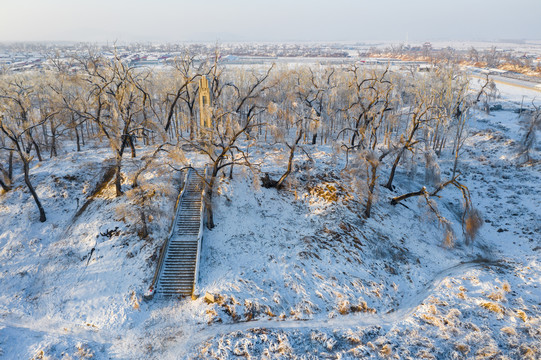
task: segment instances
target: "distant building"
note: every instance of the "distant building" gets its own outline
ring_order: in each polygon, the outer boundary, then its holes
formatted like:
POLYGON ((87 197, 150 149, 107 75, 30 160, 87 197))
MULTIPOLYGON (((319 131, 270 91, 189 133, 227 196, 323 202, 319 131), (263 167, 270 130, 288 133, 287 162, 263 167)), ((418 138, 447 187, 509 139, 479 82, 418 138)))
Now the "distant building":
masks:
POLYGON ((419 73, 420 72, 430 72, 435 70, 435 67, 431 64, 420 64, 417 69, 419 73))
POLYGON ((200 126, 202 131, 212 128, 211 115, 211 111, 210 106, 211 102, 210 93, 209 82, 206 76, 202 75, 199 81, 199 95, 200 117, 200 126))

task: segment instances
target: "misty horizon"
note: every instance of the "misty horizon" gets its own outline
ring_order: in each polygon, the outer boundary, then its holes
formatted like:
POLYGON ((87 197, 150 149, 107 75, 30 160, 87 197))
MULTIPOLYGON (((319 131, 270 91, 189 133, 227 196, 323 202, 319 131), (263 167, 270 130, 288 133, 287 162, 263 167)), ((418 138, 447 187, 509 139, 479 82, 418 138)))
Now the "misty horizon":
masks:
POLYGON ((151 4, 140 0, 131 1, 119 0, 111 3, 101 0, 88 4, 56 0, 45 2, 34 0, 23 1, 4 4, 0 17, 0 42, 222 42, 412 42, 435 41, 498 41, 505 40, 520 41, 540 39, 541 25, 538 18, 541 13, 541 2, 533 0, 516 0, 511 7, 505 0, 479 1, 473 4, 465 0, 458 0, 453 3, 437 4, 424 0, 417 0, 406 3, 396 0, 386 0, 376 4, 363 1, 339 0, 330 5, 324 2, 303 0, 292 2, 280 0, 269 3, 240 0, 235 0, 225 3, 213 0, 198 4, 181 1, 161 0, 151 4))

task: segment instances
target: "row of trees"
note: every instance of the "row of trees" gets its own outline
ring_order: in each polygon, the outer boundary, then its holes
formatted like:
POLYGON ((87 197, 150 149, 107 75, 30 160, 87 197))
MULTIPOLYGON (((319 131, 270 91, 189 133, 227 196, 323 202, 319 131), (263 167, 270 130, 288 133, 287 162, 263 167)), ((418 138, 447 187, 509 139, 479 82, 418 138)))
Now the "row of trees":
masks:
POLYGON ((390 57, 411 60, 417 60, 428 61, 432 63, 443 63, 466 64, 481 67, 500 68, 526 74, 537 75, 541 75, 541 64, 535 60, 535 56, 531 55, 528 56, 522 52, 499 49, 494 46, 483 49, 479 49, 472 46, 468 49, 457 49, 450 47, 439 49, 433 49, 430 43, 426 43, 422 46, 393 45, 387 48, 378 48, 374 47, 363 53, 361 55, 368 57, 373 56, 390 57))
MULTIPOLYGON (((440 67, 436 71, 425 73, 401 71, 385 67, 369 67, 356 64, 340 66, 304 66, 295 68, 272 66, 226 67, 219 65, 219 52, 203 57, 185 52, 170 68, 132 68, 118 56, 106 57, 90 52, 67 61, 52 57, 56 70, 36 73, 5 74, 0 79, 0 186, 8 192, 19 168, 39 210, 41 222, 47 219, 31 180, 30 171, 33 163, 58 156, 65 141, 75 143, 78 151, 98 139, 108 144, 115 163, 114 182, 117 196, 123 195, 122 166, 125 156, 137 157, 137 143, 154 148, 154 155, 165 148, 178 149, 188 144, 194 149, 207 155, 210 163, 209 196, 220 171, 228 169, 231 175, 235 166, 248 166, 256 172, 259 167, 251 161, 250 149, 261 144, 283 144, 289 154, 283 174, 275 179, 268 177, 262 178, 264 186, 282 189, 293 169, 295 155, 301 147, 308 155, 311 144, 329 144, 346 158, 344 172, 357 190, 364 205, 364 215, 369 218, 383 172, 388 177, 380 184, 393 191, 396 174, 406 159, 424 159, 429 186, 440 185, 438 157, 446 151, 454 157, 451 184, 457 184, 458 162, 467 127, 469 109, 475 101, 468 89, 468 78, 453 66, 440 67), (203 128, 199 123, 198 81, 204 75, 209 81, 212 103, 208 110, 212 120, 212 128, 203 128)), ((146 169, 150 161, 146 158, 139 173, 146 169)), ((213 224, 210 212, 209 225, 213 224)))

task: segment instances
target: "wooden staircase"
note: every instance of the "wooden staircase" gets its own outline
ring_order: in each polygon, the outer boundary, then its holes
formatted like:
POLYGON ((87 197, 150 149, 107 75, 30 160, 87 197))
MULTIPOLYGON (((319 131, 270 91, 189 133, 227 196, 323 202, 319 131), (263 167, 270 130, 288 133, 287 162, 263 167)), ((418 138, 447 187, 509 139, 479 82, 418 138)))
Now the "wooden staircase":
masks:
POLYGON ((173 226, 173 231, 164 249, 163 260, 159 264, 155 293, 159 298, 166 297, 192 296, 197 278, 199 256, 202 238, 203 216, 203 198, 204 182, 200 176, 204 175, 202 170, 189 169, 186 178, 185 186, 182 192, 173 226))

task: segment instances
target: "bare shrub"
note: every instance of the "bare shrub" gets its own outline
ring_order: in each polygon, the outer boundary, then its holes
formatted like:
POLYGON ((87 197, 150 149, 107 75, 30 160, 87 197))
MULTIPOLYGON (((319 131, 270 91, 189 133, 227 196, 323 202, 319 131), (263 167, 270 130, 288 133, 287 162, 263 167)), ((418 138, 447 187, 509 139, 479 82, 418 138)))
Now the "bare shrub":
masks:
POLYGON ((437 156, 433 150, 430 150, 424 153, 425 159, 425 183, 431 185, 435 186, 441 183, 441 171, 437 161, 437 156))
POLYGON ((464 231, 466 243, 468 245, 472 243, 475 239, 483 223, 483 220, 480 213, 477 209, 471 208, 466 213, 464 221, 464 231))

